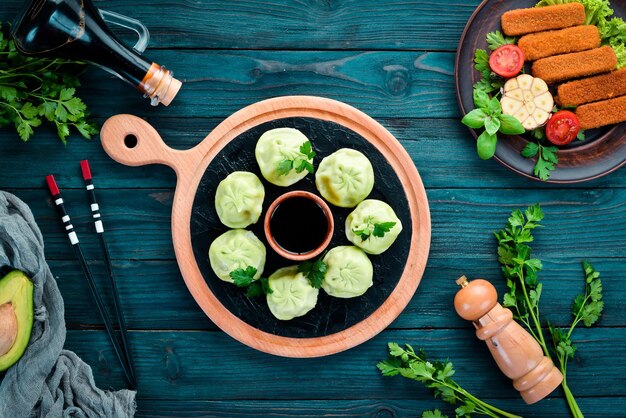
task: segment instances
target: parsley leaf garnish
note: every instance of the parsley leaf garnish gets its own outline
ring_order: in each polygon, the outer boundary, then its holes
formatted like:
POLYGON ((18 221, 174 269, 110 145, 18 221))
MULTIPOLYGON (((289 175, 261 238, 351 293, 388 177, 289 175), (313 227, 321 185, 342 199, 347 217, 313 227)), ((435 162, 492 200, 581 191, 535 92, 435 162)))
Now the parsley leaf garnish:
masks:
POLYGON ((382 222, 378 223, 373 221, 375 220, 371 217, 367 217, 365 225, 359 230, 353 229, 353 233, 361 238, 362 242, 368 239, 373 235, 373 236, 382 238, 388 232, 396 225, 396 222, 382 222))
POLYGON ((298 266, 297 271, 304 274, 310 282, 311 286, 317 289, 321 288, 327 268, 327 264, 323 261, 321 256, 318 260, 314 261, 306 261, 298 266))
POLYGON ((539 143, 529 142, 521 152, 521 155, 526 158, 532 158, 537 156, 537 160, 534 169, 534 174, 542 180, 548 180, 558 161, 558 148, 553 146, 549 147, 543 145, 539 143))
POLYGON ((24 56, 17 51, 14 42, 0 24, 0 54, 3 58, 0 63, 0 128, 13 124, 19 136, 24 141, 28 141, 43 122, 53 124, 61 141, 65 144, 71 128, 87 139, 98 132, 97 127, 88 120, 88 111, 83 101, 74 95, 79 84, 78 76, 83 70, 85 63, 71 60, 24 56))
POLYGON ((247 266, 246 269, 240 268, 232 271, 229 275, 233 280, 234 284, 238 287, 246 288, 246 296, 251 297, 256 297, 265 294, 271 294, 272 290, 269 286, 269 282, 267 278, 262 277, 257 280, 253 279, 257 272, 257 269, 251 266, 247 266))
POLYGON ((500 47, 509 44, 516 44, 516 39, 511 37, 507 37, 503 35, 500 31, 495 31, 487 34, 486 39, 488 45, 491 50, 495 50, 500 47))
POLYGON ((296 173, 301 173, 305 170, 310 173, 314 173, 314 168, 310 161, 316 156, 316 152, 312 148, 311 141, 306 141, 300 146, 298 155, 293 159, 285 159, 280 161, 277 166, 276 171, 279 176, 286 175, 292 170, 296 170, 296 173))

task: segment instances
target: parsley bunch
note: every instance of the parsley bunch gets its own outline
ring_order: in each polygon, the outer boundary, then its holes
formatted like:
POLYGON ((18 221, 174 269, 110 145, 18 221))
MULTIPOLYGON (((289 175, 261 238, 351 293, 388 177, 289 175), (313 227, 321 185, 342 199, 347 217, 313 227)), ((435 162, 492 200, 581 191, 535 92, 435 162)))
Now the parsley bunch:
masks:
POLYGON ((370 236, 378 237, 382 238, 388 232, 396 225, 396 222, 374 222, 373 217, 368 217, 366 220, 365 226, 357 230, 353 229, 353 233, 361 238, 362 242, 370 238, 370 236))
MULTIPOLYGON (((485 415, 496 418, 502 416, 510 418, 519 418, 518 416, 499 409, 481 400, 464 389, 452 378, 455 372, 452 362, 428 361, 423 350, 417 352, 407 343, 403 349, 396 343, 389 343, 388 346, 390 355, 389 359, 376 364, 383 376, 393 376, 400 375, 406 378, 418 381, 433 390, 435 396, 452 405, 461 404, 455 409, 456 417, 469 417, 473 414, 485 415)), ((438 418, 447 417, 438 410, 424 412, 422 418, 438 418)))
POLYGON ((89 121, 87 107, 81 99, 75 96, 75 90, 80 84, 77 74, 81 73, 84 63, 61 59, 30 57, 23 56, 17 51, 14 43, 3 29, 0 22, 0 82, 0 128, 13 124, 22 141, 27 141, 34 133, 34 128, 38 127, 45 121, 55 126, 59 138, 65 144, 71 128, 75 129, 84 137, 88 139, 99 130, 89 121))
POLYGON ((548 324, 552 341, 552 350, 548 347, 543 332, 539 304, 542 291, 542 284, 537 277, 543 266, 540 260, 531 257, 531 249, 528 244, 534 240, 532 231, 539 227, 544 215, 539 205, 529 206, 524 212, 518 209, 512 212, 504 229, 495 233, 498 243, 498 257, 509 291, 503 297, 503 306, 511 309, 515 319, 523 323, 542 348, 545 355, 554 360, 564 377, 562 385, 568 405, 574 417, 584 417, 567 383, 567 360, 574 358, 575 346, 570 338, 576 326, 581 322, 587 327, 592 326, 600 318, 604 305, 602 298, 602 285, 598 273, 589 262, 583 262, 585 277, 585 293, 575 297, 572 307, 573 322, 566 331, 548 324))
POLYGON ((253 277, 257 274, 257 269, 251 266, 247 266, 246 269, 240 268, 232 271, 229 275, 236 286, 246 288, 246 296, 251 297, 255 297, 273 293, 272 289, 270 288, 268 278, 262 277, 257 280, 253 277))
POLYGON ((298 173, 302 173, 305 169, 310 173, 314 173, 314 168, 310 161, 316 156, 316 152, 312 148, 311 141, 306 141, 300 146, 298 155, 292 159, 284 159, 278 163, 276 171, 279 176, 288 174, 291 170, 295 170, 298 173))

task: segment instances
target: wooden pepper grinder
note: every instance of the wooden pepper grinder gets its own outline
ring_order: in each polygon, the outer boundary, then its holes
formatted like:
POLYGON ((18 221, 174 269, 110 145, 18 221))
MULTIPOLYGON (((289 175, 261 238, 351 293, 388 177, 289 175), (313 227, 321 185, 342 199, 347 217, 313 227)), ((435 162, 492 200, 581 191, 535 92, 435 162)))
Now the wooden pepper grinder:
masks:
POLYGON ((472 321, 476 329, 476 334, 479 339, 485 341, 500 370, 508 377, 512 379, 515 389, 519 391, 526 404, 532 404, 544 398, 552 392, 559 386, 563 379, 561 372, 555 367, 551 359, 545 356, 539 344, 524 328, 514 321, 512 312, 499 304, 496 290, 492 284, 485 280, 479 279, 469 282, 466 277, 462 276, 455 282, 462 287, 455 296, 454 303, 456 311, 462 318, 472 321))

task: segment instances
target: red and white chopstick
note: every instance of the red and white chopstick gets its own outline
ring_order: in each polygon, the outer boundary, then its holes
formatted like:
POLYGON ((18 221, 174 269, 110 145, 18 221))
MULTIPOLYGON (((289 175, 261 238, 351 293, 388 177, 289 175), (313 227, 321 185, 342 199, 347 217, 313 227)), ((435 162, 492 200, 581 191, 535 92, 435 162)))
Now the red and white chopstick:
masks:
POLYGON ((129 365, 126 360, 124 355, 115 336, 115 331, 106 307, 99 292, 92 274, 81 249, 77 235, 71 223, 70 217, 65 208, 63 198, 52 174, 46 177, 47 184, 62 221, 71 244, 75 251, 76 256, 86 277, 97 308, 102 319, 109 337, 112 343, 115 353, 119 360, 129 384, 132 388, 136 388, 136 381, 129 365))
POLYGON ((109 280, 113 295, 113 302, 116 318, 119 325, 122 343, 123 348, 129 365, 130 371, 135 379, 133 362, 128 340, 126 321, 120 306, 119 293, 117 288, 112 266, 109 250, 105 239, 104 228, 99 209, 99 205, 96 199, 95 189, 91 172, 88 160, 82 160, 80 163, 82 174, 89 199, 95 229, 98 235, 101 249, 104 255, 105 261, 105 265, 107 269, 109 280))

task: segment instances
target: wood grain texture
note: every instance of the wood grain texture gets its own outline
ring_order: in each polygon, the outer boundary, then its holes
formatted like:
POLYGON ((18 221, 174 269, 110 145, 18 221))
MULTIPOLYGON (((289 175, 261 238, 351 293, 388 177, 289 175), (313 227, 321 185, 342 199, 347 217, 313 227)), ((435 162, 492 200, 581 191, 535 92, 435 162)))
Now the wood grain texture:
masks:
MULTIPOLYGON (((375 366, 377 362, 387 357, 386 342, 410 343, 416 347, 423 347, 432 359, 449 359, 455 364, 455 379, 474 393, 495 399, 502 398, 518 399, 520 407, 524 403, 518 396, 509 379, 500 373, 483 342, 477 340, 471 327, 452 330, 419 330, 385 331, 369 341, 349 351, 322 358, 293 359, 268 355, 240 344, 222 332, 129 332, 139 385, 139 393, 151 398, 187 400, 262 400, 325 399, 329 400, 352 399, 432 399, 432 394, 419 383, 399 378, 382 378, 375 366)), ((614 347, 626 345, 626 328, 582 329, 577 332, 578 349, 575 361, 568 366, 568 385, 577 396, 626 396, 622 372, 626 366, 626 357, 617 355, 607 355, 615 352, 614 347), (590 384, 590 376, 600 384, 590 384)), ((96 383, 101 387, 122 387, 122 375, 104 331, 69 331, 66 348, 73 350, 93 367, 96 383)), ((561 396, 560 389, 554 396, 561 396)), ((541 409, 541 402, 535 408, 541 409)))
MULTIPOLYGON (((451 261, 458 257, 492 258, 495 247, 492 231, 502 228, 513 209, 540 202, 546 214, 544 222, 545 228, 536 232, 537 240, 533 247, 541 259, 548 260, 595 258, 624 258, 626 250, 626 225, 623 221, 626 211, 626 189, 530 189, 521 191, 516 189, 451 189, 428 190, 432 220, 433 236, 431 244, 431 257, 446 257, 451 261)), ((172 189, 119 189, 97 191, 112 258, 117 259, 174 259, 170 223, 173 195, 172 189)), ((10 190, 29 204, 44 235, 48 260, 73 259, 73 254, 42 183, 41 190, 10 190)), ((96 239, 88 239, 93 233, 85 190, 63 190, 65 204, 88 257, 97 257, 99 253, 96 239)))
MULTIPOLYGON (((117 260, 114 264, 122 305, 129 327, 133 329, 168 330, 217 330, 216 326, 207 318, 188 293, 175 260, 151 261, 117 260)), ((461 258, 449 259, 443 254, 434 254, 430 257, 424 276, 429 285, 419 289, 401 315, 390 325, 390 329, 466 328, 469 324, 452 312, 452 302, 457 288, 453 280, 464 272, 471 277, 483 277, 491 281, 502 295, 505 290, 505 283, 494 256, 475 258, 470 255, 461 258)), ((544 285, 541 302, 543 315, 554 324, 563 326, 569 323, 571 317, 570 310, 572 299, 583 290, 583 278, 580 258, 560 258, 556 260, 543 260, 544 270, 542 276, 544 285)), ((53 261, 49 263, 65 301, 65 317, 69 329, 88 329, 98 325, 102 328, 102 323, 89 298, 83 297, 90 292, 76 261, 53 261)), ((626 300, 623 296, 622 276, 624 259, 602 259, 589 259, 600 272, 604 290, 605 309, 598 326, 603 327, 626 326, 626 300)), ((99 283, 106 283, 105 268, 101 262, 92 262, 92 269, 99 283)), ((539 238, 536 245, 541 245, 543 238, 539 238)))
POLYGON ((138 117, 129 115, 117 115, 108 119, 102 127, 101 136, 104 150, 118 162, 132 166, 155 163, 165 164, 173 168, 177 175, 177 185, 172 208, 172 237, 177 260, 187 287, 198 304, 217 326, 239 341, 264 352, 289 357, 313 357, 329 355, 351 348, 373 337, 390 324, 408 303, 419 285, 429 252, 431 223, 426 194, 418 173, 408 154, 389 132, 369 116, 346 104, 324 98, 308 96, 287 96, 256 103, 233 114, 209 133, 203 141, 192 149, 183 151, 168 148, 154 128, 138 117), (376 147, 393 167, 407 198, 412 221, 410 246, 403 272, 397 285, 384 302, 369 316, 347 329, 328 335, 311 338, 297 338, 274 335, 251 326, 225 308, 208 286, 198 266, 192 246, 190 225, 193 201, 206 168, 229 142, 252 127, 277 119, 291 117, 307 117, 326 120, 346 127, 376 147), (127 135, 136 136, 136 146, 129 148, 126 144, 127 135))
POLYGON ((174 76, 184 82, 176 98, 168 107, 151 108, 137 91, 99 69, 93 67, 82 77, 83 85, 78 94, 83 97, 94 116, 106 117, 121 113, 155 117, 226 117, 245 106, 268 98, 287 95, 312 95, 326 97, 348 103, 374 117, 440 118, 460 116, 454 94, 453 73, 454 53, 385 51, 240 51, 156 50, 149 57, 174 71, 174 76))
MULTIPOLYGON (((290 0, 286 1, 274 0, 260 2, 252 0, 241 0, 234 2, 223 0, 206 0, 194 1, 176 0, 158 3, 153 1, 141 0, 130 3, 123 0, 96 0, 96 6, 141 20, 148 27, 151 37, 150 48, 292 49, 409 49, 454 50, 466 21, 480 0, 473 0, 460 3, 453 0, 416 0, 408 1, 396 0, 386 1, 384 5, 375 0, 290 0), (162 16, 172 16, 166 20, 162 16)), ((21 0, 5 0, 0 15, 2 20, 15 18, 21 0)))
MULTIPOLYGON (((96 188, 172 188, 176 181, 173 171, 162 166, 126 167, 118 164, 105 154, 97 139, 89 142, 75 137, 67 146, 63 146, 53 132, 44 128, 30 142, 24 143, 7 131, 0 143, 0 152, 10 152, 12 164, 0 165, 0 189, 13 188, 38 188, 47 174, 53 173, 63 188, 83 188, 83 182, 79 175, 78 160, 88 158, 94 173, 96 188), (28 167, 28 176, 15 176, 15 167, 28 167), (32 164, 32 161, 46 161, 46 164, 32 164)), ((398 139, 411 156, 427 188, 516 188, 553 188, 553 186, 528 180, 519 176, 511 175, 510 171, 492 161, 483 161, 476 157, 475 146, 469 138, 468 130, 457 119, 391 119, 383 118, 377 120, 398 139), (455 174, 454 185, 450 180, 451 171, 455 174)), ((194 146, 223 120, 218 118, 175 118, 155 116, 148 119, 170 147, 177 149, 188 149, 194 146)), ((619 170, 605 178, 581 184, 575 187, 593 189, 619 187, 626 185, 626 170, 619 170)))
MULTIPOLYGON (((438 409, 449 416, 454 416, 454 408, 434 399, 394 400, 326 400, 322 401, 298 400, 281 401, 265 400, 241 401, 190 401, 145 399, 139 398, 137 417, 170 418, 182 418, 199 416, 224 418, 257 417, 261 414, 265 417, 277 417, 292 416, 306 418, 325 416, 385 418, 405 417, 410 418, 421 417, 422 412, 426 410, 438 409)), ((483 400, 505 410, 521 414, 525 417, 550 418, 562 416, 567 407, 563 399, 551 398, 543 400, 540 405, 528 406, 521 404, 519 399, 491 399, 480 396, 483 400)), ((626 398, 577 397, 578 404, 585 413, 585 417, 608 418, 623 417, 622 412, 626 406, 626 398)))

